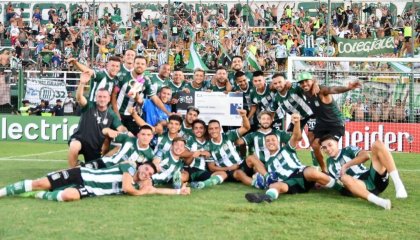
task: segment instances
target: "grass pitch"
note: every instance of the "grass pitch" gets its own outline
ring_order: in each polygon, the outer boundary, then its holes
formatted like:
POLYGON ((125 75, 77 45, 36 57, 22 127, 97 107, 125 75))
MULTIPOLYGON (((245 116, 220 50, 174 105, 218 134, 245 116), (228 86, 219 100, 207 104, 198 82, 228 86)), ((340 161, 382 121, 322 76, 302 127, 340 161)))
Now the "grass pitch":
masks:
MULTIPOLYGON (((111 196, 84 199, 78 202, 60 203, 42 200, 13 197, 0 198, 0 239, 223 239, 397 239, 419 239, 420 235, 419 224, 420 220, 419 213, 420 204, 418 183, 420 178, 419 154, 401 154, 395 153, 394 157, 401 176, 409 195, 408 199, 397 201, 392 181, 387 189, 381 196, 392 199, 392 211, 386 211, 363 200, 341 196, 332 190, 314 190, 307 194, 293 195, 283 195, 276 201, 270 204, 249 204, 244 197, 245 192, 259 191, 239 184, 227 183, 207 189, 194 191, 190 196, 147 196, 143 197, 111 196)), ((20 143, 0 142, 0 187, 24 179, 33 179, 55 170, 66 168, 67 146, 56 144, 20 143)), ((301 150, 299 154, 305 163, 309 163, 309 153, 301 150)))

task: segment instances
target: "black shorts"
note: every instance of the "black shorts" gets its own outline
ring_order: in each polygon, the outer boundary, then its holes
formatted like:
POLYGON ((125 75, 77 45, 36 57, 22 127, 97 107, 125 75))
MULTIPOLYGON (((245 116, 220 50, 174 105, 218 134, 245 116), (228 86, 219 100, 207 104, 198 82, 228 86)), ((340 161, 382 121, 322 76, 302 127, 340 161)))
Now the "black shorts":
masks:
POLYGON ((77 168, 72 168, 64 170, 58 172, 54 172, 48 175, 47 178, 51 185, 51 190, 70 188, 74 188, 78 190, 81 199, 82 198, 92 196, 94 195, 91 193, 85 188, 83 180, 81 175, 81 171, 79 167, 75 167, 77 168))
POLYGON ((316 124, 314 131, 313 131, 315 138, 320 138, 326 135, 331 135, 337 137, 337 139, 341 138, 344 134, 345 133, 345 129, 344 126, 325 126, 320 124, 316 124))
POLYGON ((53 190, 65 187, 75 187, 82 186, 84 185, 83 180, 81 176, 81 171, 79 167, 75 167, 77 168, 72 168, 56 172, 50 173, 47 177, 51 185, 51 190, 53 190))
MULTIPOLYGON (((309 132, 313 132, 315 128, 316 124, 316 120, 315 118, 307 117, 308 118, 301 119, 300 122, 300 127, 302 131, 307 124, 308 126, 308 130, 309 132)), ((290 123, 287 129, 287 132, 293 132, 294 124, 292 123, 290 123)))
POLYGON ((315 183, 311 181, 307 181, 304 176, 304 171, 307 167, 304 168, 295 170, 290 176, 287 180, 283 181, 288 185, 289 188, 287 193, 289 194, 304 193, 308 192, 310 189, 314 187, 315 183))
POLYGON ((121 122, 128 130, 129 131, 135 136, 137 136, 137 135, 140 130, 139 126, 137 124, 133 118, 132 116, 121 115, 121 122))
MULTIPOLYGON (((239 169, 237 170, 242 170, 247 176, 251 177, 253 175, 254 171, 253 169, 249 167, 246 163, 246 161, 244 161, 239 165, 239 169)), ((234 171, 226 171, 227 175, 227 177, 226 181, 234 182, 238 182, 239 181, 235 179, 233 175, 236 170, 232 170, 234 171)))
POLYGON ((368 191, 376 195, 377 195, 383 192, 387 187, 389 183, 389 176, 386 170, 383 174, 378 173, 371 165, 370 170, 360 175, 359 180, 362 180, 365 184, 368 191))
POLYGON ((80 137, 74 137, 72 136, 68 142, 69 146, 72 141, 79 141, 81 144, 81 149, 79 153, 80 155, 81 153, 84 157, 85 162, 87 162, 101 158, 101 146, 98 148, 94 148, 80 137))
POLYGON ((204 181, 210 178, 212 174, 212 173, 206 170, 202 170, 198 168, 186 166, 184 167, 184 171, 185 171, 189 173, 189 177, 190 181, 204 181))
POLYGON ((276 58, 276 61, 278 65, 285 65, 287 58, 276 58))

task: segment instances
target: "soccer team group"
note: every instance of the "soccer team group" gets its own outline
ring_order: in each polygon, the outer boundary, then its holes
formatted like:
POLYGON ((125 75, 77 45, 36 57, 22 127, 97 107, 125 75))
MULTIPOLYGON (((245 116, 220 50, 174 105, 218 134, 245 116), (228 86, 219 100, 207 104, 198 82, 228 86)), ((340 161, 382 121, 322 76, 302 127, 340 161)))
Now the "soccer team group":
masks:
POLYGON ((212 80, 205 81, 205 72, 200 69, 195 70, 192 81, 185 82, 182 71, 176 70, 170 79, 170 65, 162 65, 157 75, 145 76, 146 59, 127 49, 122 61, 117 57, 110 57, 106 69, 102 71, 92 70, 73 59, 68 60, 82 71, 75 98, 82 109, 79 125, 69 141, 68 169, 51 173, 41 179, 20 181, 0 189, 0 197, 16 195, 58 201, 74 201, 85 197, 118 194, 136 195, 157 194, 190 195, 191 189, 203 189, 228 181, 239 182, 265 191, 244 194, 247 200, 254 203, 271 202, 283 194, 306 193, 316 185, 333 189, 344 195, 359 197, 386 209, 391 209, 391 201, 378 196, 388 185, 390 176, 394 184, 397 198, 407 198, 407 192, 399 176, 393 157, 381 141, 374 142, 369 153, 354 146, 339 148, 339 140, 344 133, 344 121, 332 95, 352 90, 361 86, 360 82, 353 82, 345 86, 330 87, 319 85, 309 72, 300 72, 294 82, 288 81, 280 74, 274 74, 269 85, 261 71, 243 72, 243 59, 239 55, 232 58, 231 72, 219 67, 212 80), (200 117, 200 110, 192 106, 188 108, 184 117, 176 113, 177 96, 182 92, 204 91, 242 92, 244 97, 244 107, 237 110, 242 119, 242 126, 235 128, 222 126, 218 120, 211 120, 206 124, 200 117), (307 124, 314 165, 319 167, 302 165, 296 150, 307 124), (292 121, 285 132, 275 127, 287 113, 292 121), (90 84, 89 95, 84 96, 85 87, 90 84), (370 168, 362 164, 371 159, 370 168), (78 161, 79 155, 83 155, 85 161, 78 161), (328 157, 324 163, 322 151, 328 157))

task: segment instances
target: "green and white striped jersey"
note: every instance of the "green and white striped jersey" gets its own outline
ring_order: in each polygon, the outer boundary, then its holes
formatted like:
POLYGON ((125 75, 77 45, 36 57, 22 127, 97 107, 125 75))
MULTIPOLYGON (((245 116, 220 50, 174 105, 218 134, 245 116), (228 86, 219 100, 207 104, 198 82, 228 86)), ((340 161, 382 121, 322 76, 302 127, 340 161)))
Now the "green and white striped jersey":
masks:
POLYGON ((290 142, 286 146, 279 150, 274 154, 269 157, 267 161, 264 162, 266 168, 268 172, 278 172, 280 180, 287 180, 290 176, 295 170, 304 168, 305 167, 300 161, 297 156, 295 149, 290 146, 290 142))
POLYGON ((102 70, 104 71, 94 71, 94 73, 90 80, 90 84, 89 101, 92 102, 96 102, 96 99, 97 91, 102 88, 106 88, 111 96, 114 85, 118 79, 117 77, 111 78, 106 70, 102 70))
POLYGON ((179 133, 179 135, 183 137, 184 139, 188 139, 191 135, 192 137, 193 135, 192 127, 189 128, 185 126, 185 121, 183 121, 181 125, 181 129, 179 133))
MULTIPOLYGON (((132 115, 128 112, 129 107, 133 107, 137 104, 134 98, 130 97, 126 94, 130 93, 131 87, 129 84, 130 81, 134 79, 132 73, 128 74, 118 82, 118 86, 119 90, 117 97, 117 104, 119 111, 119 113, 122 115, 128 116, 132 115)), ((144 83, 138 83, 142 85, 140 92, 143 92, 145 89, 146 82, 144 83)))
POLYGON ((162 184, 167 183, 172 179, 173 175, 176 171, 180 171, 183 167, 183 161, 180 159, 177 160, 173 155, 171 150, 164 152, 161 158, 160 165, 160 166, 162 170, 160 173, 157 173, 152 176, 153 182, 156 184, 162 184))
POLYGON ((266 149, 265 144, 265 136, 271 133, 274 133, 277 137, 279 141, 280 145, 280 148, 282 148, 283 144, 287 144, 291 137, 291 134, 281 130, 275 129, 272 128, 271 130, 265 133, 260 130, 258 130, 254 132, 250 132, 243 137, 242 138, 249 149, 249 153, 251 154, 255 153, 257 156, 261 161, 265 161, 270 155, 268 150, 266 149))
MULTIPOLYGON (((356 157, 359 153, 362 150, 358 147, 353 146, 349 146, 342 149, 336 158, 330 157, 327 160, 327 166, 329 174, 333 177, 337 179, 341 176, 340 175, 341 167, 346 163, 350 161, 356 157)), ((354 165, 349 168, 345 173, 353 177, 358 178, 364 173, 370 170, 362 164, 358 164, 360 165, 354 165)))
POLYGON ((131 137, 125 134, 120 134, 113 140, 117 143, 121 143, 121 147, 119 151, 110 157, 102 157, 103 162, 105 163, 107 167, 110 166, 115 165, 122 162, 128 161, 132 163, 139 163, 150 162, 154 159, 154 154, 153 150, 149 147, 145 148, 141 148, 138 144, 138 139, 135 137, 131 137))
POLYGON ((243 109, 247 110, 248 112, 250 109, 251 104, 252 106, 250 94, 252 88, 252 84, 249 82, 248 81, 248 86, 246 90, 242 90, 239 86, 236 86, 233 88, 233 92, 242 92, 243 94, 243 109))
POLYGON ((297 84, 298 83, 293 83, 291 88, 287 92, 284 96, 277 92, 275 96, 274 100, 269 109, 272 112, 277 112, 281 107, 286 113, 291 114, 297 112, 301 115, 303 119, 313 115, 313 112, 310 106, 306 103, 305 98, 303 91, 297 84))
POLYGON ((251 105, 257 105, 257 114, 261 111, 265 110, 269 110, 272 103, 274 99, 275 93, 271 91, 270 92, 269 86, 270 85, 266 84, 263 93, 258 93, 256 88, 254 87, 251 88, 250 93, 251 105))
POLYGON ((152 74, 150 78, 151 82, 151 95, 157 95, 157 94, 163 86, 169 86, 169 84, 170 80, 166 79, 162 79, 157 75, 159 74, 152 74))
POLYGON ((211 159, 208 160, 211 162, 215 162, 216 166, 223 167, 229 167, 235 164, 241 164, 243 160, 240 156, 235 147, 234 143, 240 136, 236 129, 234 130, 230 130, 226 133, 222 133, 221 140, 218 144, 211 139, 209 142, 209 150, 211 154, 211 159))
MULTIPOLYGON (((81 176, 84 182, 84 186, 88 192, 96 196, 118 194, 122 194, 122 177, 124 173, 128 173, 133 177, 136 171, 134 167, 127 163, 123 163, 106 168, 102 169, 94 169, 82 167, 80 168, 81 172, 81 176)), ((138 184, 133 184, 134 187, 138 188, 138 184)))
MULTIPOLYGON (((190 136, 187 140, 186 148, 191 151, 193 152, 196 151, 209 151, 209 142, 205 140, 202 142, 197 139, 193 136, 190 136)), ((197 168, 201 170, 207 170, 207 164, 206 164, 208 160, 201 156, 202 157, 195 158, 190 165, 190 167, 197 168)))
POLYGON ((154 152, 157 157, 161 157, 162 156, 164 152, 166 152, 170 150, 172 144, 173 138, 170 138, 168 130, 167 132, 165 132, 161 135, 158 136, 157 143, 155 147, 154 152))
POLYGON ((120 68, 120 70, 117 75, 118 81, 120 81, 126 77, 126 75, 131 75, 131 71, 134 69, 129 69, 124 66, 125 65, 121 63, 120 68))

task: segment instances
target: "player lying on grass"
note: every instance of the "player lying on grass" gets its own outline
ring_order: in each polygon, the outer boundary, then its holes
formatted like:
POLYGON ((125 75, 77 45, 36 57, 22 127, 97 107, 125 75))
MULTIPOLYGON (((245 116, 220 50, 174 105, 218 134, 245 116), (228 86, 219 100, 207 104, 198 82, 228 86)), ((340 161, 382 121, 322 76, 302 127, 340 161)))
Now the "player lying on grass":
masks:
POLYGON ((399 176, 393 157, 382 142, 378 140, 373 143, 371 158, 369 153, 357 147, 350 146, 340 150, 338 146, 338 141, 333 135, 326 135, 320 139, 321 148, 329 157, 327 161, 328 173, 335 178, 340 179, 346 189, 355 196, 362 198, 386 209, 391 209, 391 200, 385 199, 376 196, 387 188, 389 181, 388 172, 394 183, 397 198, 407 198, 407 192, 399 176), (371 167, 367 168, 362 164, 371 159, 371 167))
POLYGON ((190 194, 190 189, 184 185, 181 189, 172 189, 156 188, 151 185, 151 177, 156 171, 156 166, 152 163, 145 163, 141 165, 136 169, 128 163, 123 163, 104 169, 93 169, 82 167, 73 168, 52 173, 45 177, 35 180, 25 180, 12 184, 0 189, 0 197, 18 195, 24 193, 22 196, 28 196, 46 200, 61 201, 74 201, 85 197, 120 194, 126 194, 136 196, 151 194, 161 194, 170 195, 179 194, 186 195, 190 194))
POLYGON ((332 178, 313 167, 304 166, 300 161, 295 150, 298 143, 302 138, 300 126, 300 115, 296 113, 292 115, 292 121, 294 126, 292 135, 287 145, 281 148, 279 141, 276 135, 271 133, 265 136, 265 145, 270 154, 270 156, 265 162, 266 169, 268 170, 269 174, 266 179, 266 185, 269 189, 264 193, 246 193, 245 198, 250 202, 258 203, 265 202, 270 202, 278 198, 281 193, 295 194, 296 193, 303 193, 307 192, 317 183, 328 188, 338 187, 336 181, 332 178))

